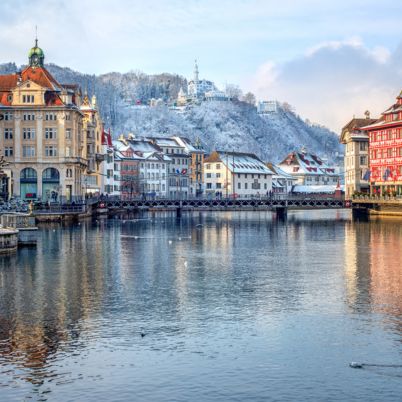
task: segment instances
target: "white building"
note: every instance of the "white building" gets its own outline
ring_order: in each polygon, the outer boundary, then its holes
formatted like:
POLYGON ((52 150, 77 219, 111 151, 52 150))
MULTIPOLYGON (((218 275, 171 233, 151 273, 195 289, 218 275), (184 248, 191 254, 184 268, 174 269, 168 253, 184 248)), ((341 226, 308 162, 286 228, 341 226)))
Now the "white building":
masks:
POLYGON ((169 167, 172 161, 169 157, 162 152, 161 148, 148 139, 142 138, 136 138, 132 135, 129 135, 126 141, 132 150, 133 152, 132 159, 138 162, 138 179, 139 191, 142 196, 153 197, 167 197, 168 193, 168 181, 169 167))
POLYGON ((102 164, 101 181, 101 193, 109 195, 118 196, 120 195, 120 184, 119 180, 118 175, 115 171, 118 165, 115 161, 115 152, 112 141, 110 129, 108 133, 103 131, 102 136, 102 154, 105 155, 105 159, 102 164))
POLYGON ((168 175, 168 194, 169 198, 176 198, 180 199, 187 198, 190 194, 190 189, 189 170, 191 159, 190 155, 186 153, 185 146, 178 143, 175 138, 155 137, 149 137, 149 140, 155 145, 168 157, 170 161, 168 175))
POLYGON ((205 100, 208 101, 228 101, 230 100, 228 96, 223 92, 218 90, 213 90, 205 92, 205 100))
POLYGON ((257 107, 257 112, 260 114, 265 114, 276 113, 278 109, 278 102, 276 101, 259 101, 257 107))
POLYGON ((286 195, 293 191, 292 190, 297 181, 297 179, 290 174, 285 172, 277 166, 271 163, 266 163, 267 167, 273 172, 272 181, 272 190, 273 194, 278 195, 286 195))
POLYGON ((199 80, 199 74, 197 62, 195 59, 194 78, 188 82, 188 86, 187 90, 189 98, 194 99, 192 100, 203 99, 205 96, 206 92, 217 90, 213 82, 208 80, 203 79, 199 80))
POLYGON ((255 197, 268 195, 272 188, 272 179, 273 173, 256 155, 248 153, 213 151, 211 155, 204 160, 204 179, 205 193, 209 195, 227 197, 255 197))
POLYGON ((302 150, 289 153, 282 162, 278 164, 279 168, 291 175, 297 180, 295 185, 310 186, 321 186, 325 185, 332 186, 337 185, 340 180, 340 176, 337 172, 337 168, 335 167, 329 166, 315 154, 309 153, 303 148, 302 150))

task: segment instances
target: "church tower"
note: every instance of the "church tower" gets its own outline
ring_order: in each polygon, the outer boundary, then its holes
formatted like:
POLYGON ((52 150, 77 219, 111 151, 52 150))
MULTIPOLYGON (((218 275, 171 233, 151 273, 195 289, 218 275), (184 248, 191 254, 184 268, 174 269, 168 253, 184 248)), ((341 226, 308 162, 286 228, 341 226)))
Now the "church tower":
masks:
POLYGON ((38 40, 36 37, 35 42, 35 46, 31 48, 31 49, 28 55, 29 61, 29 65, 32 67, 44 67, 44 53, 42 49, 38 47, 38 40))

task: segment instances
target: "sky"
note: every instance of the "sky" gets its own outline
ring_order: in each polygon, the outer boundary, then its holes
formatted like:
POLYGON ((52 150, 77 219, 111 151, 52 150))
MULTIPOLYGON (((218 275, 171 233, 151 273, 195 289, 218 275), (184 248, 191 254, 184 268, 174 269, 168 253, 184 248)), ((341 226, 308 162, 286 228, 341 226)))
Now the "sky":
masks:
POLYGON ((27 53, 34 42, 37 24, 39 44, 45 52, 47 62, 69 67, 80 72, 98 74, 114 71, 123 72, 138 70, 148 73, 171 72, 192 78, 194 59, 198 60, 200 77, 212 80, 223 89, 226 84, 238 84, 245 92, 252 91, 259 100, 276 100, 290 103, 302 117, 326 126, 337 132, 354 116, 363 116, 368 109, 375 118, 392 103, 402 88, 402 1, 376 0, 186 0, 0 0, 0 63, 12 61, 19 65, 27 62, 27 53))

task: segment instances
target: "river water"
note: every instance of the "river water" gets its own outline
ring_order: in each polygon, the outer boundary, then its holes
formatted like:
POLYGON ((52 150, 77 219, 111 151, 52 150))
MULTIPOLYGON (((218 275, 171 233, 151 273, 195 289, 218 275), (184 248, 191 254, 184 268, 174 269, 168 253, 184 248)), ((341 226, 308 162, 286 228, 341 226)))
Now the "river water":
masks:
POLYGON ((385 219, 368 222, 352 222, 349 210, 327 211, 290 212, 286 222, 276 220, 270 212, 204 213, 183 216, 181 220, 165 215, 153 215, 150 219, 100 220, 65 226, 43 226, 36 249, 21 249, 14 256, 0 257, 0 401, 283 401, 325 400, 372 401, 402 400, 402 220, 385 219), (369 364, 361 369, 349 368, 351 361, 369 364))

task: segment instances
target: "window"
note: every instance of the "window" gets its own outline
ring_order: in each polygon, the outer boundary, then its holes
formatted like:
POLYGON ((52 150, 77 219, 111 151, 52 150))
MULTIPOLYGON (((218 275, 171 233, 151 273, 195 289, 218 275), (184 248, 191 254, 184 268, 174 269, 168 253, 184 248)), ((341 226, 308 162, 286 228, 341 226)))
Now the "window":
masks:
POLYGON ((218 162, 216 165, 216 169, 218 170, 222 167, 221 166, 218 162))
POLYGON ((66 169, 66 176, 67 178, 71 178, 72 176, 72 170, 73 169, 70 168, 66 169))
POLYGON ((367 142, 360 142, 360 143, 359 147, 360 151, 366 151, 368 147, 368 146, 367 142))
POLYGON ((35 157, 35 147, 33 146, 23 146, 23 157, 35 157))
POLYGON ((238 189, 241 189, 241 184, 242 183, 238 182, 238 189))
POLYGON ((211 165, 210 164, 206 164, 206 168, 207 170, 211 169, 211 165))
POLYGON ((57 148, 54 146, 45 146, 45 156, 48 157, 53 157, 57 156, 57 148))
POLYGON ((69 121, 70 119, 71 121, 71 117, 70 113, 66 113, 65 115, 65 119, 69 121))
POLYGON ((65 132, 65 137, 67 140, 71 140, 72 138, 71 133, 71 129, 66 129, 65 132))
POLYGON ((25 103, 34 103, 34 95, 23 95, 23 97, 21 98, 23 98, 22 102, 25 103))
POLYGON ((216 183, 216 187, 217 189, 221 189, 222 188, 222 184, 220 183, 216 183))
POLYGON ((206 188, 208 189, 212 189, 212 183, 207 183, 206 188))
POLYGON ((367 156, 360 156, 360 165, 367 165, 367 156))
POLYGON ((35 138, 35 129, 33 128, 23 128, 23 139, 26 140, 34 140, 35 138))
POLYGON ((55 128, 45 128, 45 139, 56 139, 57 131, 55 128))
POLYGON ((48 121, 56 121, 57 119, 57 115, 54 113, 46 113, 45 116, 45 120, 48 121))
POLYGON ((9 140, 13 139, 13 129, 11 128, 5 128, 4 131, 4 136, 5 140, 9 140))
POLYGON ((206 178, 211 178, 212 176, 212 174, 210 173, 206 173, 206 178))
POLYGON ((13 147, 5 147, 4 156, 7 157, 12 157, 13 155, 13 147))
POLYGON ((2 115, 4 116, 4 120, 7 121, 11 121, 13 118, 13 114, 10 112, 6 112, 2 115))
POLYGON ((245 183, 245 189, 249 188, 248 187, 248 183, 245 183))
POLYGON ((220 178, 221 177, 221 173, 216 173, 216 178, 220 178))
POLYGON ((35 114, 24 114, 23 116, 23 120, 26 121, 31 121, 35 120, 35 114))
POLYGON ((65 153, 66 157, 70 157, 71 155, 71 148, 70 147, 66 147, 66 152, 65 153))

